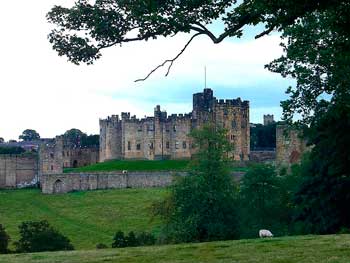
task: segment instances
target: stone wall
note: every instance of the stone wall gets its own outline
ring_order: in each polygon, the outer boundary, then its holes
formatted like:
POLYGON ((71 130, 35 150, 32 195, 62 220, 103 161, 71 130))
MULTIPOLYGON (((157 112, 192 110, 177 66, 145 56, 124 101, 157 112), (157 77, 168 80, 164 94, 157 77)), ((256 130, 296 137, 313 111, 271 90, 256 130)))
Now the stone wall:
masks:
POLYGON ((72 168, 81 167, 97 163, 99 162, 99 149, 94 147, 90 148, 73 148, 64 146, 62 151, 63 165, 64 168, 72 168))
MULTIPOLYGON (((126 173, 118 172, 94 173, 72 173, 62 174, 42 175, 41 180, 42 191, 44 194, 67 193, 72 191, 85 190, 110 189, 135 188, 140 188, 163 187, 170 185, 172 183, 173 175, 177 174, 181 176, 185 176, 188 174, 184 172, 177 172, 163 171, 161 172, 130 172, 126 173)), ((240 172, 236 172, 232 175, 238 180, 244 173, 240 172)))
POLYGON ((297 163, 301 160, 302 155, 307 149, 306 141, 300 137, 300 131, 290 128, 284 125, 277 125, 276 130, 276 166, 289 166, 292 164, 297 163))
POLYGON ((0 188, 19 188, 28 186, 36 184, 37 182, 38 163, 37 160, 38 160, 36 155, 0 155, 0 188))
POLYGON ((274 162, 276 159, 276 151, 250 151, 250 161, 258 163, 270 162, 274 162))

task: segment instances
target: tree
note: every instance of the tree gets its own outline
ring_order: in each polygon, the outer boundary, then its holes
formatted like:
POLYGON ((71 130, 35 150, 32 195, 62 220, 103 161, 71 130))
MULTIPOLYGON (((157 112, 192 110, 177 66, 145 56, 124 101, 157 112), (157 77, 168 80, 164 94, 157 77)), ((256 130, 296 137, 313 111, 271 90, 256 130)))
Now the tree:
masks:
POLYGON ((233 239, 238 238, 238 218, 237 214, 236 189, 233 179, 229 171, 229 152, 233 149, 227 140, 225 131, 211 126, 206 126, 199 130, 194 130, 191 135, 193 137, 195 146, 198 150, 188 176, 176 178, 175 182, 170 188, 169 196, 161 202, 154 205, 153 210, 154 215, 160 216, 164 224, 163 234, 166 236, 166 240, 170 242, 182 242, 203 241, 233 239))
POLYGON ((67 144, 71 146, 75 146, 76 147, 81 146, 82 137, 87 135, 80 130, 75 128, 72 129, 68 130, 63 134, 63 136, 66 144, 67 144))
POLYGON ((271 32, 275 29, 279 31, 292 24, 300 18, 313 12, 325 10, 348 1, 324 0, 313 0, 309 1, 303 0, 294 1, 274 0, 264 1, 256 0, 250 1, 246 0, 239 4, 234 0, 208 0, 200 1, 196 0, 176 1, 171 0, 123 1, 100 0, 93 3, 86 0, 78 0, 72 8, 66 8, 56 5, 47 15, 48 21, 56 26, 49 35, 49 39, 53 46, 60 56, 66 55, 69 61, 78 64, 82 62, 90 64, 101 57, 101 50, 113 46, 135 41, 145 41, 163 36, 167 37, 175 35, 181 32, 192 34, 188 42, 176 57, 166 60, 140 81, 148 78, 150 74, 159 68, 168 64, 168 73, 175 60, 182 54, 193 39, 201 35, 207 36, 216 44, 221 43, 226 37, 240 37, 244 26, 265 23, 265 30, 255 37, 258 38, 271 32), (218 19, 222 20, 224 24, 222 33, 217 36, 208 29, 207 25, 218 19))
POLYGON ((249 171, 245 174, 240 183, 240 201, 242 220, 241 226, 247 236, 255 236, 259 229, 270 229, 275 223, 279 221, 278 211, 280 207, 279 199, 280 197, 279 181, 276 172, 272 166, 261 164, 256 164, 251 167, 249 171))
POLYGON ((0 147, 0 154, 21 154, 25 152, 25 151, 26 150, 21 147, 0 147))
POLYGON ((299 124, 310 124, 317 108, 323 99, 338 101, 338 97, 345 96, 349 93, 350 81, 350 45, 349 36, 350 6, 349 1, 339 1, 337 5, 330 7, 325 10, 321 10, 310 13, 299 19, 293 24, 285 28, 282 37, 284 40, 281 44, 285 52, 283 56, 275 60, 267 66, 269 70, 280 74, 285 77, 291 77, 296 79, 297 83, 295 87, 289 87, 287 92, 291 97, 282 103, 284 119, 292 123, 295 114, 301 116, 299 124))
POLYGON ((112 248, 120 248, 127 247, 126 237, 124 236, 124 232, 120 231, 117 231, 113 239, 112 248))
POLYGON ((350 169, 349 165, 350 156, 349 152, 350 146, 350 94, 339 97, 336 102, 331 102, 321 101, 318 106, 315 115, 308 132, 309 143, 313 145, 309 157, 303 163, 300 171, 302 180, 301 186, 295 196, 295 202, 298 212, 297 219, 304 227, 305 233, 337 233, 342 227, 350 229, 350 212, 348 206, 350 199, 350 195, 348 190, 350 186, 350 169))
POLYGON ((27 141, 32 141, 40 139, 40 137, 39 132, 38 134, 35 130, 29 129, 27 129, 22 132, 22 133, 19 137, 20 140, 27 141))
POLYGON ((15 242, 15 245, 18 252, 34 252, 51 251, 70 250, 74 249, 70 242, 70 240, 55 229, 49 225, 49 224, 46 220, 42 220, 44 221, 32 222, 33 221, 24 222, 19 226, 20 238, 18 242, 15 242))
POLYGON ((260 148, 275 148, 276 146, 276 123, 272 123, 267 125, 257 124, 250 128, 250 146, 251 150, 257 149, 260 148))
POLYGON ((4 138, 0 137, 0 143, 4 143, 5 139, 4 141, 4 138))
POLYGON ((4 227, 0 224, 0 253, 4 254, 8 252, 8 246, 10 238, 8 234, 6 232, 4 227))
POLYGON ((67 130, 63 135, 66 144, 72 147, 97 147, 99 144, 99 135, 88 135, 80 130, 78 129, 72 128, 74 129, 67 130))

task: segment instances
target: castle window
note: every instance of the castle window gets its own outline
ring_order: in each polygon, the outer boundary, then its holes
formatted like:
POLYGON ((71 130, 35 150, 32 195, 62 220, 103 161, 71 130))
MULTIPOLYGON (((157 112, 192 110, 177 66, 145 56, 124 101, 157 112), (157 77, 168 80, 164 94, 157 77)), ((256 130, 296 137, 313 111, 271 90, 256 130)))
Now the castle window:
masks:
POLYGON ((153 142, 150 142, 150 149, 153 149, 154 147, 153 142))
POLYGON ((173 131, 176 132, 176 128, 177 128, 175 124, 173 127, 173 131))
POLYGON ((53 165, 51 165, 50 169, 51 167, 51 171, 53 171, 54 167, 53 169, 53 165))
POLYGON ((228 111, 225 107, 224 111, 224 115, 228 115, 228 111))
POLYGON ((65 157, 65 153, 66 152, 62 151, 62 156, 65 157))
POLYGON ((232 128, 235 129, 237 125, 236 126, 236 121, 234 119, 232 122, 232 128))
POLYGON ((69 156, 69 152, 67 150, 67 156, 69 156))
POLYGON ((175 142, 175 148, 178 149, 179 149, 179 142, 175 142))
POLYGON ((169 149, 170 148, 170 144, 168 140, 166 143, 166 148, 169 149))
POLYGON ((50 153, 50 157, 53 158, 54 158, 54 153, 50 153))
POLYGON ((139 126, 138 128, 138 132, 142 132, 142 126, 139 126))
POLYGON ((131 143, 132 142, 128 141, 128 146, 127 147, 130 152, 131 149, 131 143))
POLYGON ((141 144, 139 142, 136 146, 137 151, 138 150, 141 150, 141 144))
POLYGON ((184 142, 182 143, 183 149, 186 149, 187 148, 187 144, 186 141, 182 141, 184 142))
POLYGON ((231 134, 231 140, 233 141, 235 137, 235 136, 231 134))

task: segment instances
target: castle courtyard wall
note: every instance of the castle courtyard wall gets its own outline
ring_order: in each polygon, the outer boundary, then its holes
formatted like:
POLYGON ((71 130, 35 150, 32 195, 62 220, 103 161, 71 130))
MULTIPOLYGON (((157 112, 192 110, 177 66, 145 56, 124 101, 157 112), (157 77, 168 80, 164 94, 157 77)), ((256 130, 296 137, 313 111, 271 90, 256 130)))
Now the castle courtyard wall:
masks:
MULTIPOLYGON (((75 173, 59 174, 43 175, 41 178, 42 193, 47 194, 67 193, 73 191, 80 191, 104 189, 114 189, 137 188, 165 187, 171 185, 175 174, 181 176, 186 176, 187 172, 158 171, 160 172, 143 172, 129 172, 125 173, 121 172, 91 173, 75 173)), ((245 173, 239 172, 235 172, 231 175, 238 180, 245 173)))
POLYGON ((0 155, 0 188, 18 188, 27 186, 35 184, 37 181, 38 164, 38 160, 36 155, 0 155))

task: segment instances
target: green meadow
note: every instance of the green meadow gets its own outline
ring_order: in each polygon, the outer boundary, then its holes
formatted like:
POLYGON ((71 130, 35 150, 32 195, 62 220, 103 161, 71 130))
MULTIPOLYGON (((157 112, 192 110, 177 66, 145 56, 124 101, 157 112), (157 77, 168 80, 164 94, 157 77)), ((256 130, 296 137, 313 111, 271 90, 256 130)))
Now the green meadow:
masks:
POLYGON ((95 263, 99 262, 120 263, 147 263, 162 262, 173 263, 186 262, 191 263, 195 262, 218 263, 305 263, 350 263, 350 235, 329 235, 327 236, 301 236, 265 239, 258 239, 201 243, 129 248, 63 252, 51 252, 28 254, 0 255, 0 262, 13 263, 95 263))

